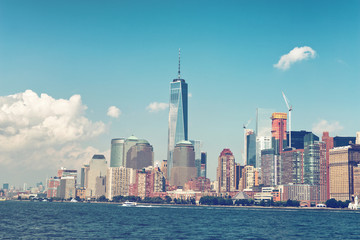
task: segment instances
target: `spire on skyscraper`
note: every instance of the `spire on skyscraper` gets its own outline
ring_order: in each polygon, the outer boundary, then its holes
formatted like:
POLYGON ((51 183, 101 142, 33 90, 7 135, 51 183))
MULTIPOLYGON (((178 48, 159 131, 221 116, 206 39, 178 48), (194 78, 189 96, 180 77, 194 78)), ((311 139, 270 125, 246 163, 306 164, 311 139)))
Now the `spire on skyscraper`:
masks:
POLYGON ((178 79, 180 79, 180 47, 179 49, 179 58, 178 71, 178 79))

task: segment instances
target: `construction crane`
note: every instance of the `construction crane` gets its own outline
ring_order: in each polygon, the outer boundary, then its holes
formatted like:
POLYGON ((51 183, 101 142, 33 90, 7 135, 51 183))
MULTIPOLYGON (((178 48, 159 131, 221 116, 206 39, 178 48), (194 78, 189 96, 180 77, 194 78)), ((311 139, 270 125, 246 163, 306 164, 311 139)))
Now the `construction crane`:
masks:
POLYGON ((289 115, 289 124, 288 122, 289 130, 289 148, 291 148, 291 112, 293 108, 291 104, 290 103, 290 102, 285 95, 283 91, 282 93, 283 97, 285 101, 286 105, 288 109, 289 115))
POLYGON ((243 156, 244 160, 244 164, 246 165, 247 155, 246 138, 246 129, 251 122, 253 120, 251 119, 250 118, 246 124, 243 124, 244 134, 244 152, 243 156))

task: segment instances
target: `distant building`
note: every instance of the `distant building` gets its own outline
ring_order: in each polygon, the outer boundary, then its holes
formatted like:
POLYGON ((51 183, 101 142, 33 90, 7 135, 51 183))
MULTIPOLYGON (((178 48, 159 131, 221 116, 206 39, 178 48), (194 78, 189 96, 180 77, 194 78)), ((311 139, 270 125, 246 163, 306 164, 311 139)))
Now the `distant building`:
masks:
POLYGON ((161 164, 160 170, 161 168, 161 170, 164 174, 165 179, 167 180, 167 160, 163 160, 161 164))
POLYGON ((203 177, 197 177, 199 178, 189 180, 186 184, 185 182, 184 189, 186 191, 190 191, 190 190, 194 191, 203 192, 207 192, 211 191, 211 183, 210 179, 203 177))
POLYGON ((276 166, 277 166, 274 149, 266 149, 261 151, 261 161, 262 159, 261 168, 261 183, 265 186, 273 186, 277 185, 277 171, 276 166))
POLYGON ((315 185, 319 185, 320 183, 320 159, 319 150, 320 150, 318 142, 320 138, 312 133, 309 133, 305 135, 304 140, 304 161, 303 165, 304 177, 304 184, 315 185))
POLYGON ((354 193, 354 167, 357 167, 360 162, 360 145, 350 145, 343 147, 338 147, 330 150, 329 168, 330 188, 330 198, 334 198, 342 201, 351 200, 351 198, 354 193))
POLYGON ((197 170, 195 166, 195 154, 193 145, 188 141, 181 141, 177 143, 173 152, 173 163, 171 171, 170 185, 178 186, 182 186, 191 179, 195 179, 197 176, 197 170))
POLYGON ((57 197, 61 199, 66 199, 75 198, 76 196, 75 182, 75 178, 71 176, 66 176, 68 177, 62 177, 60 180, 60 184, 57 188, 57 193, 56 197, 57 197))
POLYGON ((207 175, 207 153, 205 152, 201 152, 201 172, 200 176, 203 177, 205 177, 206 179, 207 175))
POLYGON ((360 145, 360 132, 357 132, 356 135, 356 144, 360 145))
POLYGON ((57 189, 60 184, 60 179, 59 177, 55 177, 53 178, 52 178, 48 180, 47 191, 47 198, 53 198, 57 197, 57 189))
POLYGON ((354 144, 356 141, 356 137, 341 137, 337 136, 333 138, 334 143, 334 147, 338 147, 347 146, 351 144, 354 144))
POLYGON ((180 78, 180 62, 179 67, 178 78, 173 80, 170 84, 170 91, 169 112, 168 135, 168 153, 167 157, 168 163, 168 179, 171 179, 172 169, 174 165, 173 160, 173 154, 176 144, 181 141, 188 141, 188 85, 185 80, 180 78))
POLYGON ((255 167, 256 167, 256 136, 253 130, 248 130, 246 133, 246 165, 251 165, 255 167))
MULTIPOLYGON (((312 133, 304 130, 300 130, 302 131, 291 131, 291 147, 297 149, 304 149, 304 138, 306 134, 310 133, 312 133)), ((289 132, 287 132, 287 142, 286 146, 289 146, 289 132)))
POLYGON ((5 190, 9 190, 9 184, 8 183, 4 183, 3 186, 4 191, 5 190))
POLYGON ((77 170, 73 170, 67 169, 63 167, 61 167, 58 171, 58 176, 59 178, 66 177, 73 177, 75 178, 75 182, 77 178, 77 170))
POLYGON ((326 190, 327 192, 326 199, 330 199, 330 187, 329 170, 329 160, 330 156, 329 152, 334 146, 333 137, 331 137, 329 136, 329 132, 323 132, 322 141, 325 143, 326 147, 326 174, 327 172, 326 179, 326 190))
POLYGON ((201 173, 201 141, 197 140, 190 140, 190 141, 193 145, 194 146, 195 158, 195 166, 197 169, 197 177, 200 177, 201 173))
POLYGON ((141 170, 136 170, 135 181, 130 187, 129 191, 129 195, 133 196, 137 196, 143 199, 146 197, 153 197, 154 193, 164 192, 165 190, 165 179, 164 175, 158 167, 154 167, 150 166, 152 167, 145 168, 141 170))
POLYGON ((132 135, 126 139, 125 138, 124 147, 123 164, 122 166, 127 167, 128 165, 127 161, 130 159, 131 159, 131 148, 137 144, 139 140, 138 138, 132 135))
POLYGON ((122 138, 111 139, 111 152, 110 167, 117 167, 124 166, 124 162, 123 164, 124 158, 124 148, 125 140, 126 139, 122 138))
POLYGON ((249 189, 259 185, 258 182, 258 170, 252 166, 251 165, 247 165, 242 169, 241 186, 240 190, 249 189))
POLYGON ((223 149, 218 159, 217 175, 218 187, 217 192, 223 193, 236 191, 235 174, 235 159, 232 152, 228 149, 223 149))
POLYGON ((106 188, 107 189, 106 194, 106 198, 110 200, 111 200, 116 196, 128 196, 129 194, 129 186, 135 182, 135 178, 136 170, 134 169, 122 167, 111 167, 107 169, 106 188))
POLYGON ((97 177, 96 178, 95 193, 95 197, 98 198, 102 196, 105 196, 106 192, 106 176, 99 176, 97 177))
POLYGON ((129 168, 137 169, 141 169, 146 167, 153 166, 154 158, 153 148, 149 143, 149 142, 143 139, 137 141, 137 143, 130 148, 127 153, 126 167, 129 168))
POLYGON ((295 200, 305 202, 307 202, 309 207, 312 203, 318 203, 318 199, 317 198, 319 190, 319 186, 310 185, 306 184, 295 184, 291 185, 283 185, 283 200, 286 201, 289 199, 291 200, 295 200))
POLYGON ((107 168, 108 168, 107 163, 107 162, 104 155, 99 155, 95 154, 90 161, 87 168, 84 165, 84 172, 85 174, 84 179, 86 191, 86 196, 92 198, 92 197, 96 197, 96 178, 100 176, 106 176, 107 168))
POLYGON ((304 150, 302 149, 285 149, 281 154, 281 158, 280 171, 279 173, 280 177, 278 184, 282 185, 291 184, 299 184, 303 183, 303 167, 302 169, 304 158, 303 160, 304 154, 304 150))
POLYGON ((353 167, 353 171, 354 185, 354 191, 353 189, 354 194, 352 195, 360 197, 360 164, 357 164, 359 165, 353 167))
POLYGON ((280 155, 284 148, 287 147, 286 144, 287 139, 286 132, 287 114, 285 113, 280 113, 276 112, 274 113, 273 113, 271 118, 272 120, 272 132, 271 130, 272 136, 272 147, 274 150, 276 155, 280 155))
POLYGON ((257 108, 256 111, 256 163, 256 167, 260 169, 261 169, 261 151, 265 149, 270 149, 272 146, 271 140, 272 134, 271 135, 272 127, 272 122, 271 118, 272 114, 274 111, 274 109, 257 108))

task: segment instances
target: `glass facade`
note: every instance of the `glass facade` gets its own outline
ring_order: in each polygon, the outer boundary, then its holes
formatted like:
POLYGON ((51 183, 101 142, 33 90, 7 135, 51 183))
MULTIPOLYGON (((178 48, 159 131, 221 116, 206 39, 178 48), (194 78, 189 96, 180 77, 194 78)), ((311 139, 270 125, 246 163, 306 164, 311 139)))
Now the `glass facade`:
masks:
POLYGON ((112 139, 111 144, 111 154, 110 163, 110 167, 118 167, 122 166, 123 162, 124 145, 125 141, 124 138, 120 138, 116 139, 112 139))
POLYGON ((256 138, 255 134, 250 134, 246 136, 247 138, 247 146, 246 151, 247 149, 246 158, 247 156, 246 163, 247 165, 251 165, 255 167, 256 169, 256 138))
POLYGON ((173 153, 175 145, 179 142, 183 140, 188 140, 188 86, 184 79, 175 79, 170 85, 170 91, 169 114, 168 139, 168 157, 167 155, 168 163, 168 178, 170 179, 171 168, 173 167, 173 153))
POLYGON ((320 154, 319 137, 318 137, 312 133, 310 133, 305 135, 304 140, 304 162, 303 166, 304 180, 304 184, 317 185, 321 184, 320 183, 320 170, 319 166, 320 160, 320 154))
POLYGON ((201 175, 201 141, 197 140, 191 140, 189 141, 193 144, 195 153, 195 166, 197 169, 197 177, 200 177, 201 175))

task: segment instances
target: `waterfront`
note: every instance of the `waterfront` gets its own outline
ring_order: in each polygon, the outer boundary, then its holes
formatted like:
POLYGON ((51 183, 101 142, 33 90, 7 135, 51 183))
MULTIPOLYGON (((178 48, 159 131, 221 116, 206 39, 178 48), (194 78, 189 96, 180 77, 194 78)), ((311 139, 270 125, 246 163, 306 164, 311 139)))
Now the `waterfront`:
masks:
POLYGON ((0 239, 118 239, 314 239, 318 238, 331 239, 357 239, 360 235, 360 230, 357 226, 359 222, 360 212, 356 211, 312 210, 292 209, 239 208, 204 207, 160 206, 127 208, 116 204, 59 203, 41 202, 21 202, 7 201, 0 204, 1 217, 0 222, 0 239))

